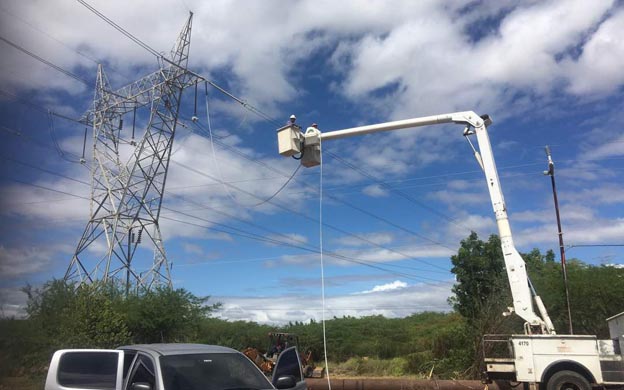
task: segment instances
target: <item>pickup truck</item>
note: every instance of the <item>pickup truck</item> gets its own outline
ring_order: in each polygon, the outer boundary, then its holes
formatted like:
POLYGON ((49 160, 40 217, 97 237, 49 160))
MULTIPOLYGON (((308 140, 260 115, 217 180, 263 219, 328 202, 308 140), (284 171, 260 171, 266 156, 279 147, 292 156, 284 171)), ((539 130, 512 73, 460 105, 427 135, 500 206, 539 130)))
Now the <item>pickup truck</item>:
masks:
POLYGON ((282 389, 303 390, 307 389, 296 348, 292 347, 286 350, 280 356, 270 381, 251 360, 241 353, 233 349, 219 346, 198 344, 146 344, 123 346, 115 350, 91 349, 69 349, 56 351, 51 359, 44 390, 239 390, 282 389))

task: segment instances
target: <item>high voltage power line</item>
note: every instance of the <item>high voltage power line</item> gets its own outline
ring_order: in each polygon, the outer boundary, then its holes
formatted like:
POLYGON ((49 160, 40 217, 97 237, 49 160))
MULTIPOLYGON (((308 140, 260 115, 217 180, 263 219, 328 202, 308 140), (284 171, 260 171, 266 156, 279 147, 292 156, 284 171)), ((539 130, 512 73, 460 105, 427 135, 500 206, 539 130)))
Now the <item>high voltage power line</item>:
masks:
MULTIPOLYGON (((186 213, 182 211, 163 206, 163 209, 187 217, 209 223, 211 226, 202 225, 178 219, 165 216, 160 217, 171 221, 209 229, 215 231, 251 239, 299 249, 312 253, 320 253, 318 248, 308 245, 304 242, 295 243, 260 235, 221 223, 203 218, 196 215, 186 213), (222 226, 224 229, 217 228, 213 226, 222 226)), ((381 266, 374 262, 358 259, 353 257, 330 251, 324 251, 325 255, 332 257, 336 259, 354 263, 398 276, 404 277, 411 280, 427 280, 437 282, 441 282, 438 280, 402 272, 393 271, 386 268, 389 267, 401 268, 419 271, 431 272, 435 273, 436 271, 420 269, 397 265, 385 264, 386 267, 381 266)), ((71 196, 78 199, 90 200, 90 198, 65 191, 16 179, 10 179, 16 182, 53 192, 71 196)), ((38 169, 46 173, 63 177, 85 185, 89 185, 89 183, 62 175, 25 163, 10 158, 11 161, 25 165, 34 169, 38 169)), ((254 227, 269 231, 274 234, 283 235, 278 232, 273 232, 256 224, 252 224, 254 227)), ((247 222, 232 215, 227 215, 233 219, 237 219, 242 222, 247 222)), ((293 240, 288 237, 283 237, 296 242, 299 240, 293 240)), ((393 250, 390 248, 382 247, 382 249, 393 250)))
POLYGON ((50 67, 84 84, 84 85, 91 86, 92 84, 82 78, 67 70, 46 60, 17 44, 1 36, 0 35, 0 40, 18 50, 24 53, 50 67))
MULTIPOLYGON (((117 29, 129 38, 149 52, 154 55, 158 58, 163 59, 171 65, 171 61, 164 59, 162 55, 154 50, 150 46, 146 45, 131 34, 107 18, 92 7, 88 5, 85 1, 77 0, 83 5, 91 10, 110 24, 116 26, 117 29)), ((214 84, 202 78, 200 79, 207 81, 211 85, 232 98, 241 104, 250 111, 254 112, 258 115, 269 121, 276 123, 278 123, 261 111, 252 106, 248 105, 246 102, 241 99, 237 98, 226 91, 221 89, 214 84)), ((26 53, 23 48, 16 47, 17 49, 22 51, 26 53)), ((36 56, 32 58, 45 61, 39 57, 36 56)), ((375 183, 378 184, 381 182, 373 178, 375 183)), ((8 43, 14 47, 16 46, 11 43, 8 43)), ((225 181, 221 178, 220 183, 225 181)), ((7 43, 6 39, 1 39, 7 43)), ((393 187, 389 187, 388 190, 389 190, 393 187)), ((54 67, 53 64, 49 66, 54 67)), ((452 219, 448 221, 453 222, 452 219)), ((214 180, 220 180, 212 178, 214 180)), ((451 217, 446 216, 450 219, 451 217)), ((291 179, 295 176, 293 175, 291 179)), ((198 78, 202 76, 198 76, 198 78)), ((436 243, 440 245, 442 244, 436 243)), ((187 69, 184 70, 188 71, 187 69)), ((215 142, 216 140, 212 141, 215 142)))

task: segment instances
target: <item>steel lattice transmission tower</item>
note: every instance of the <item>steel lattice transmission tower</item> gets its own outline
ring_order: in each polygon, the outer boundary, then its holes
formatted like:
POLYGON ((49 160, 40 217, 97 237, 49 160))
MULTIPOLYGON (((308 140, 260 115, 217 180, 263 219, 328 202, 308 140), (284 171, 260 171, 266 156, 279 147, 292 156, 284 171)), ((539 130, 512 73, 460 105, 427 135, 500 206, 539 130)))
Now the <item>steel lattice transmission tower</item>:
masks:
POLYGON ((160 69, 116 91, 112 91, 101 64, 98 69, 93 108, 84 115, 82 121, 93 128, 93 150, 91 208, 90 219, 78 244, 65 275, 65 280, 91 283, 96 280, 125 282, 127 293, 131 288, 148 290, 156 286, 172 286, 170 270, 160 230, 159 219, 182 93, 185 88, 197 84, 201 79, 187 69, 192 21, 192 12, 178 38, 169 58, 160 57, 160 69), (143 137, 138 142, 130 141, 135 150, 127 163, 121 162, 119 146, 125 142, 121 136, 123 115, 133 113, 133 123, 136 118, 136 109, 145 106, 150 106, 149 121, 143 137), (153 260, 141 265, 133 264, 133 258, 141 240, 143 245, 151 245, 154 250, 153 260))

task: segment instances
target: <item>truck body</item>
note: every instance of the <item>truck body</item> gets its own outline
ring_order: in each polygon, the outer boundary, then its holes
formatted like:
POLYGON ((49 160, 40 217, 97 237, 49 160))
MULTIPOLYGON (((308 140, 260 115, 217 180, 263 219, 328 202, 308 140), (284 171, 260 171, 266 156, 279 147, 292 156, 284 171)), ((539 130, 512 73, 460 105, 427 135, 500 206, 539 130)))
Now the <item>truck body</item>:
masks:
POLYGON ((486 182, 500 237, 506 272, 514 304, 505 315, 513 313, 524 320, 524 334, 500 336, 490 335, 484 337, 484 360, 486 364, 485 380, 504 379, 525 384, 533 388, 539 384, 549 390, 590 390, 593 385, 624 387, 624 366, 622 352, 624 348, 624 312, 608 318, 611 340, 599 340, 594 336, 557 335, 544 305, 531 284, 527 274, 526 265, 514 244, 506 206, 487 130, 492 121, 488 115, 479 116, 474 111, 464 111, 356 127, 323 133, 315 127, 309 127, 303 134, 298 127, 288 125, 278 129, 278 150, 281 155, 295 157, 299 153, 302 166, 311 167, 321 164, 321 144, 329 140, 393 130, 452 123, 465 126, 463 133, 485 175, 486 182), (478 150, 469 139, 476 135, 478 150))
POLYGON ((242 389, 280 389, 305 390, 307 386, 303 378, 297 351, 295 347, 288 348, 280 356, 270 381, 244 354, 230 348, 199 344, 144 344, 120 347, 115 350, 93 349, 72 349, 56 351, 51 360, 46 379, 45 390, 183 390, 196 389, 209 390, 242 389))
POLYGON ((565 388, 571 386, 578 390, 594 385, 624 387, 624 312, 608 319, 611 340, 599 340, 593 335, 555 335, 547 334, 525 335, 485 335, 483 341, 485 354, 484 359, 486 380, 508 380, 513 382, 536 383, 545 384, 547 389, 565 388), (552 381, 563 376, 569 378, 557 386, 552 381))

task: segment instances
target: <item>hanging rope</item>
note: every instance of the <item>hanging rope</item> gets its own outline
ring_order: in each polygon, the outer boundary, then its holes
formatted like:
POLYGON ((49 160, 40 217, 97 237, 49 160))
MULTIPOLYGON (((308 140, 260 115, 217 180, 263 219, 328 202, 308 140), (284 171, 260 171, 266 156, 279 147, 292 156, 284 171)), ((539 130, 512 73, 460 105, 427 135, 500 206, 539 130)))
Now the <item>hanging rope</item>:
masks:
POLYGON ((323 203, 323 176, 322 145, 319 145, 321 149, 320 156, 320 168, 319 191, 319 240, 320 254, 321 276, 322 313, 322 322, 323 342, 325 366, 328 386, 328 389, 331 390, 330 374, 329 370, 327 348, 326 321, 325 314, 326 310, 325 291, 325 287, 323 245, 323 224, 322 219, 323 211, 322 207, 323 203))
MULTIPOLYGON (((302 165, 299 164, 292 174, 280 188, 266 199, 258 203, 251 205, 246 205, 241 203, 237 200, 229 189, 223 177, 221 169, 216 157, 215 143, 214 141, 211 122, 208 89, 208 82, 205 82, 205 99, 208 133, 215 167, 218 175, 218 180, 232 201, 245 207, 257 207, 269 202, 274 198, 282 191, 283 191, 296 175, 302 165)), ((246 115, 241 123, 241 126, 246 120, 246 115)), ((192 122, 197 126, 199 126, 196 120, 192 122)), ((194 118, 198 118, 195 115, 194 118)))

